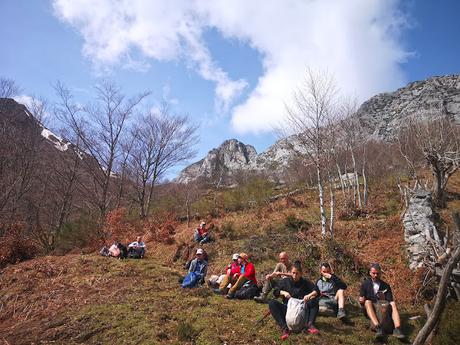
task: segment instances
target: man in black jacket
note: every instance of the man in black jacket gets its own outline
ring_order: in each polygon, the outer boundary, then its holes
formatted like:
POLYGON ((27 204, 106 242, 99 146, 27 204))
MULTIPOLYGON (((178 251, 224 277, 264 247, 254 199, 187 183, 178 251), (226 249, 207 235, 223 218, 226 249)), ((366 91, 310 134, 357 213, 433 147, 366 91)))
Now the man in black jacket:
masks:
POLYGON ((321 264, 320 269, 321 278, 317 280, 316 285, 320 292, 320 297, 319 304, 329 306, 338 311, 337 312, 337 318, 342 319, 346 317, 344 306, 345 300, 343 291, 347 289, 347 285, 338 277, 333 273, 331 267, 329 263, 326 262, 321 264))
POLYGON ((395 326, 393 333, 394 336, 400 339, 405 338, 400 329, 401 323, 400 316, 393 298, 391 287, 385 282, 381 278, 382 271, 381 267, 377 262, 371 265, 369 273, 371 278, 366 280, 361 285, 359 301, 363 307, 366 315, 371 321, 377 333, 376 336, 380 340, 383 336, 382 326, 377 318, 376 309, 376 305, 378 301, 387 301, 390 305, 391 317, 395 326))

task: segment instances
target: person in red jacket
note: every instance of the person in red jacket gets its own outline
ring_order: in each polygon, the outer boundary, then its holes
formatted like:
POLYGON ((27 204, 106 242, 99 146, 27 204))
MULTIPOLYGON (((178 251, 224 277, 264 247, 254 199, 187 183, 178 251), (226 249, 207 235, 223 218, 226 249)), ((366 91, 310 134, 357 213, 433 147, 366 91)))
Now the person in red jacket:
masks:
POLYGON ((225 298, 231 299, 235 297, 236 291, 240 289, 247 281, 252 281, 257 286, 256 274, 254 265, 248 261, 249 257, 246 253, 239 253, 239 260, 241 265, 240 274, 238 279, 235 284, 233 284, 225 298))

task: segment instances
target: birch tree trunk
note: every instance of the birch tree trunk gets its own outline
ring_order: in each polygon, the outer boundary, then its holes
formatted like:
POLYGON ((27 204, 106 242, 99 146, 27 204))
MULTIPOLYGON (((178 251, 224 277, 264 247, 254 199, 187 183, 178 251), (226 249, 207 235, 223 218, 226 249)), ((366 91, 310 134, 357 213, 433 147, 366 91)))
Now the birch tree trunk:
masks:
POLYGON ((367 206, 368 196, 368 189, 367 178, 365 172, 365 168, 363 164, 362 174, 363 178, 363 203, 365 208, 367 206))
POLYGON ((317 173, 318 185, 319 199, 320 205, 321 225, 321 231, 322 237, 326 237, 326 226, 327 220, 324 205, 323 189, 321 173, 320 168, 321 167, 317 166, 317 173))
POLYGON ((338 175, 341 185, 342 192, 344 199, 345 197, 345 186, 344 181, 342 177, 342 175, 339 164, 337 163, 336 162, 337 172, 338 170, 338 175))
POLYGON ((355 176, 354 175, 355 182, 355 186, 354 190, 355 194, 354 201, 355 199, 355 206, 356 204, 356 197, 358 201, 358 207, 361 208, 362 208, 362 204, 360 192, 359 176, 358 173, 356 166, 356 162, 354 152, 352 149, 351 152, 353 165, 353 169, 355 176))
POLYGON ((334 227, 335 207, 335 199, 333 182, 331 177, 329 174, 329 179, 330 199, 330 213, 329 226, 330 238, 333 239, 334 237, 334 227))

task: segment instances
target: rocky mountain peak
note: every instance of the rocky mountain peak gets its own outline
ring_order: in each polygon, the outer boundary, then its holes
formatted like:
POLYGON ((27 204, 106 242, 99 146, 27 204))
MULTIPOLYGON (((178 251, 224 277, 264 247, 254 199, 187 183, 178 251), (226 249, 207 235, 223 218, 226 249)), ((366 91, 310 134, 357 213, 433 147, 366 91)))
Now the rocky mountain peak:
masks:
MULTIPOLYGON (((367 133, 369 137, 378 140, 392 141, 409 117, 422 117, 433 116, 433 113, 443 114, 460 123, 460 75, 447 75, 409 83, 408 85, 393 92, 378 94, 362 104, 355 115, 367 133)), ((295 136, 279 140, 265 151, 258 155, 253 147, 242 143, 234 139, 228 140, 216 149, 211 150, 205 158, 184 169, 175 181, 184 182, 192 181, 202 177, 208 178, 215 175, 217 171, 223 171, 228 178, 228 184, 236 183, 232 179, 236 171, 243 170, 250 172, 262 173, 279 181, 283 181, 286 172, 296 155, 292 149, 294 146, 298 151, 302 151, 302 147, 295 136)))
POLYGON ((228 177, 238 170, 249 170, 257 157, 257 153, 254 147, 250 145, 247 145, 235 139, 230 139, 225 141, 218 147, 213 149, 201 160, 189 166, 182 171, 176 180, 178 183, 184 183, 201 178, 208 179, 218 178, 221 176, 228 177))
POLYGON ((404 122, 409 117, 418 117, 429 116, 434 112, 441 113, 450 117, 454 120, 460 123, 460 75, 448 75, 439 77, 432 77, 422 81, 411 82, 405 87, 399 89, 394 92, 378 94, 362 104, 358 110, 356 115, 362 125, 367 131, 372 138, 382 140, 392 140, 397 134, 404 122))

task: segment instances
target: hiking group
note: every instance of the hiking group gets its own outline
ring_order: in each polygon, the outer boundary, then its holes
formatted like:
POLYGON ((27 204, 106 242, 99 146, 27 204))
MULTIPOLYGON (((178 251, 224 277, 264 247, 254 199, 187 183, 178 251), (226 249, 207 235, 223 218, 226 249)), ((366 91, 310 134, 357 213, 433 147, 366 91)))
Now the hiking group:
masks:
MULTIPOLYGON (((252 299, 259 303, 268 303, 269 312, 265 316, 271 315, 281 329, 281 339, 286 340, 292 332, 304 332, 308 334, 318 334, 319 330, 315 327, 315 321, 318 314, 334 314, 339 319, 345 322, 347 315, 345 309, 345 293, 348 285, 334 273, 331 266, 328 262, 321 263, 319 269, 319 277, 315 283, 306 278, 300 261, 291 262, 287 253, 283 251, 279 255, 279 260, 272 272, 266 275, 263 283, 259 285, 256 278, 256 272, 254 264, 249 260, 249 255, 244 252, 233 254, 230 262, 221 275, 212 275, 208 280, 208 284, 215 293, 223 295, 228 299, 252 299), (268 297, 272 291, 273 298, 268 297)), ((359 302, 365 315, 370 321, 371 329, 375 331, 377 340, 383 340, 386 334, 391 334, 400 339, 405 338, 400 329, 401 323, 399 314, 390 285, 381 279, 382 270, 379 264, 375 263, 370 266, 369 273, 369 278, 362 283, 359 295, 359 302)), ((195 257, 186 263, 187 274, 179 279, 182 288, 192 288, 204 284, 208 269, 208 256, 204 248, 198 248, 195 252, 195 257)), ((119 258, 144 258, 146 247, 140 236, 126 247, 117 241, 109 248, 105 247, 101 249, 101 255, 119 258)), ((193 239, 201 245, 211 241, 210 229, 206 229, 206 222, 201 222, 199 227, 194 232, 193 239)))
MULTIPOLYGON (((280 252, 279 261, 272 272, 266 275, 263 283, 259 285, 256 278, 256 272, 254 264, 250 262, 249 255, 245 253, 233 254, 231 260, 221 275, 212 275, 208 280, 208 284, 216 294, 224 295, 228 299, 252 299, 259 303, 268 303, 269 312, 281 329, 281 339, 286 340, 292 332, 304 332, 308 334, 318 334, 319 330, 315 327, 315 321, 318 314, 330 315, 332 313, 340 320, 345 321, 347 316, 345 309, 345 292, 348 285, 334 273, 331 266, 328 262, 321 263, 319 270, 319 277, 315 283, 306 278, 300 261, 290 262, 287 252, 280 252), (273 298, 268 298, 272 291, 273 298)), ((379 264, 372 264, 369 271, 370 277, 362 283, 359 296, 359 302, 362 307, 364 315, 370 320, 372 330, 376 331, 376 338, 381 341, 387 334, 391 334, 400 339, 404 338, 400 328, 401 324, 399 313, 393 298, 391 287, 381 279, 382 270, 379 264)), ((194 259, 187 263, 188 271, 185 277, 180 279, 183 288, 192 288, 204 283, 208 268, 208 261, 207 254, 203 248, 197 248, 194 259)), ((194 235, 194 240, 202 244, 203 234, 210 235, 205 229, 205 223, 202 222, 194 235), (201 228, 202 232, 197 231, 201 228)))

